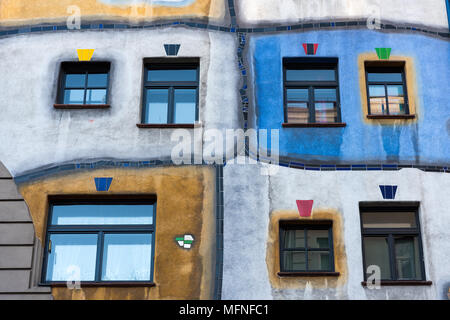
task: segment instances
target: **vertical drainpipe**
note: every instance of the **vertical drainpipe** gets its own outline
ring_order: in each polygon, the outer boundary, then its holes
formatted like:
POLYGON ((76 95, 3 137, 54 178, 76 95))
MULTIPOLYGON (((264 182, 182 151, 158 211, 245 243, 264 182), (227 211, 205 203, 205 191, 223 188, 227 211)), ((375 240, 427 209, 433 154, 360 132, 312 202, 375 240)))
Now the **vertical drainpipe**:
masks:
POLYGON ((223 179, 223 169, 224 165, 215 165, 216 171, 216 211, 216 257, 215 276, 214 287, 213 300, 221 300, 222 298, 223 267, 223 260, 224 248, 223 243, 224 235, 223 237, 224 215, 224 206, 223 179))
POLYGON ((450 30, 450 0, 446 0, 447 14, 448 21, 449 27, 449 32, 450 30))

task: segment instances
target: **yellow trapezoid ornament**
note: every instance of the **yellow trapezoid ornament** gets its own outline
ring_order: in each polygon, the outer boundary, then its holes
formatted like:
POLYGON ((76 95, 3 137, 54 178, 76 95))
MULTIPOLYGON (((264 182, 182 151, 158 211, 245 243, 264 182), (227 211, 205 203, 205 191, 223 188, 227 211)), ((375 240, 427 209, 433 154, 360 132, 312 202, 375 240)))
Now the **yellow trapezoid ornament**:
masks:
POLYGON ((78 55, 79 61, 90 61, 93 55, 94 51, 94 49, 77 49, 77 53, 78 55))

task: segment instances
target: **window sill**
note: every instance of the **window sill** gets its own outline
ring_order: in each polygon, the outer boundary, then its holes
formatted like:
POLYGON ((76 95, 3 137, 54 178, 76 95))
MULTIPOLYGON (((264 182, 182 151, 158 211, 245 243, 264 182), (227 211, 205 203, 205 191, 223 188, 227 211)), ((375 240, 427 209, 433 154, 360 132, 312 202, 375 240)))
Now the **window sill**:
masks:
MULTIPOLYGON (((430 286, 432 285, 432 281, 418 280, 399 280, 395 281, 380 281, 380 285, 383 286, 430 286)), ((364 281, 360 283, 363 285, 361 286, 366 287, 367 285, 367 281, 364 281)))
POLYGON ((152 128, 159 129, 165 129, 182 128, 191 129, 195 128, 196 124, 137 124, 135 125, 139 128, 143 128, 152 129, 152 128))
POLYGON ((65 109, 63 110, 70 109, 106 109, 110 108, 110 105, 108 104, 54 104, 54 108, 57 109, 65 109))
MULTIPOLYGON (((82 282, 84 281, 80 282, 80 287, 153 287, 157 285, 153 282, 125 282, 127 281, 119 282, 82 282)), ((52 283, 48 283, 40 284, 40 286, 61 287, 67 287, 67 282, 54 282, 52 283)))
POLYGON ((341 274, 338 272, 279 272, 276 274, 280 277, 331 277, 337 277, 341 274))
POLYGON ((414 119, 415 117, 415 115, 367 115, 367 118, 370 119, 380 120, 389 119, 396 119, 401 120, 414 119))
POLYGON ((346 127, 346 123, 283 123, 282 126, 286 128, 300 128, 319 127, 346 127))

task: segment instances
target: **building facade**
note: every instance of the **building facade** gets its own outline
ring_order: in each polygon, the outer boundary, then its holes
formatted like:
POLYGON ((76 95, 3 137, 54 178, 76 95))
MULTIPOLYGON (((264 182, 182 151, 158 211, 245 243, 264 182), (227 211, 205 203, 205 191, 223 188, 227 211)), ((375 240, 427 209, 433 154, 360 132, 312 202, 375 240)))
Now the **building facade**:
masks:
POLYGON ((86 0, 60 1, 0 0, 0 299, 447 299, 450 285, 449 257, 450 159, 450 36, 447 0, 413 1, 176 0, 86 0))

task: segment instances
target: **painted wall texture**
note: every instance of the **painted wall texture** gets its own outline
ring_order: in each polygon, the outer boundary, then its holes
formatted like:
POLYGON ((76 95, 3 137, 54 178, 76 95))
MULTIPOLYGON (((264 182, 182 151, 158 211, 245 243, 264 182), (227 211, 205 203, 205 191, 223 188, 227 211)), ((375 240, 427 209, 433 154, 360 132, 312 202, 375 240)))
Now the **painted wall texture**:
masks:
POLYGON ((412 299, 445 299, 444 294, 450 279, 450 272, 446 266, 450 261, 447 253, 450 247, 446 240, 450 237, 450 223, 448 216, 450 180, 446 174, 434 173, 426 173, 416 169, 403 169, 397 172, 314 172, 280 167, 278 173, 269 177, 260 175, 260 165, 236 165, 228 164, 224 169, 225 212, 224 231, 224 266, 223 299, 412 299), (420 221, 425 264, 426 278, 434 283, 430 286, 383 286, 378 291, 362 287, 363 269, 359 205, 359 201, 384 201, 378 185, 385 184, 399 185, 395 201, 420 201, 419 216, 420 221), (338 278, 312 278, 294 277, 290 279, 282 279, 276 275, 279 260, 273 249, 277 241, 273 229, 278 227, 276 222, 281 218, 300 219, 296 205, 296 199, 315 199, 311 219, 332 219, 335 236, 342 238, 335 247, 335 256, 336 270, 342 272, 338 278), (236 177, 252 183, 235 183, 236 177))
POLYGON ((328 31, 297 33, 279 35, 255 36, 250 39, 250 48, 248 53, 254 78, 254 89, 256 116, 256 127, 260 129, 280 129, 280 154, 307 161, 330 162, 354 162, 440 164, 448 164, 450 157, 450 133, 448 126, 450 115, 450 96, 446 93, 450 82, 450 42, 433 38, 413 35, 382 33, 366 30, 350 31, 328 31), (342 122, 347 123, 345 128, 283 128, 284 117, 283 110, 283 57, 305 57, 305 52, 301 43, 319 43, 316 57, 338 57, 338 62, 340 101, 342 122), (406 61, 407 89, 417 118, 411 120, 379 120, 367 119, 367 103, 365 89, 363 61, 377 60, 376 47, 392 48, 391 60, 406 61))
POLYGON ((165 57, 164 43, 177 43, 181 45, 177 58, 198 57, 200 62, 199 122, 195 134, 193 129, 188 129, 193 145, 190 151, 201 153, 205 130, 213 129, 239 128, 238 95, 239 76, 235 60, 236 44, 231 34, 167 28, 162 30, 149 30, 117 32, 75 32, 69 36, 65 33, 35 35, 2 39, 0 45, 0 54, 5 58, 0 61, 0 90, 2 114, 0 121, 0 135, 2 139, 0 146, 0 159, 15 176, 25 171, 51 164, 81 159, 104 158, 135 159, 170 158, 173 147, 178 144, 178 140, 171 141, 171 135, 177 129, 138 129, 135 124, 141 123, 143 62, 144 58, 165 57), (111 61, 110 102, 111 108, 107 110, 54 110, 53 105, 56 101, 58 76, 61 61, 78 61, 76 48, 95 48, 92 61, 111 61), (16 152, 18 145, 22 146, 28 152, 16 152))
POLYGON ((242 23, 254 25, 262 22, 281 23, 300 21, 347 19, 350 18, 369 18, 431 26, 440 29, 446 29, 448 25, 446 14, 445 1, 441 0, 430 0, 426 1, 414 0, 321 0, 279 0, 275 1, 269 0, 239 0, 237 4, 239 11, 239 16, 242 23))
POLYGON ((225 5, 224 0, 143 0, 136 1, 134 0, 54 0, 46 1, 45 4, 37 0, 0 0, 0 25, 13 25, 34 24, 48 22, 66 21, 67 17, 75 12, 73 8, 68 11, 68 7, 77 6, 76 11, 80 10, 82 20, 113 21, 122 21, 126 20, 136 22, 161 19, 164 18, 190 17, 197 18, 209 18, 219 20, 223 19, 225 15, 225 5))
MULTIPOLYGON (((81 286, 81 290, 71 290, 64 286, 51 288, 54 299, 201 299, 213 299, 215 268, 215 194, 214 184, 215 174, 213 167, 195 167, 175 167, 144 169, 112 169, 86 170, 82 172, 49 177, 20 185, 19 189, 29 207, 37 238, 42 244, 45 239, 49 206, 48 195, 70 196, 74 194, 83 195, 87 197, 97 195, 111 196, 116 195, 156 195, 157 206, 155 226, 154 287, 85 287, 81 286), (195 241, 190 251, 180 248, 174 238, 184 234, 193 234, 195 241), (113 177, 109 192, 98 192, 95 186, 94 177, 113 177)), ((38 265, 42 265, 43 255, 37 257, 38 265)))
MULTIPOLYGON (((0 298, 59 299, 444 299, 450 282, 450 218, 450 180, 448 176, 450 161, 450 38, 444 0, 313 0, 46 0, 0 0, 0 298), (49 206, 48 196, 97 195, 94 177, 113 177, 108 195, 157 195, 154 287, 86 287, 73 291, 60 287, 39 286, 49 206), (205 166, 175 166, 170 159, 178 140, 173 140, 174 128, 137 128, 141 121, 144 63, 145 58, 199 58, 199 120, 194 129, 184 129, 192 138, 192 147, 185 156, 211 154, 207 131, 249 128, 279 130, 280 157, 311 164, 395 164, 440 166, 440 174, 411 168, 391 171, 313 171, 259 164, 236 165, 231 163, 238 153, 234 142, 223 150, 231 157, 225 167, 205 166), (396 201, 420 201, 419 211, 426 277, 431 285, 385 286, 378 290, 370 290, 361 284, 364 278, 359 205, 360 201, 384 201, 378 185, 398 185, 396 201), (347 126, 332 128, 284 128, 282 59, 286 57, 306 57, 302 43, 318 43, 317 57, 338 57, 339 89, 342 121, 347 126), (286 219, 298 221, 332 220, 336 277, 279 277, 279 222, 286 219), (406 120, 368 120, 363 66, 365 61, 379 61, 374 48, 392 48, 390 61, 404 61, 410 108, 416 117, 406 120), (93 61, 111 62, 108 102, 111 108, 94 110, 55 110, 61 62, 78 62, 77 49, 94 49, 93 61), (66 30, 69 5, 79 6, 82 29, 66 30), (296 206, 297 199, 314 199, 311 218, 300 218, 296 206), (196 240, 191 250, 182 250, 174 237, 192 233, 196 240), (364 23, 367 18, 391 22, 395 25, 372 31, 364 23), (167 57, 164 44, 180 44, 178 57, 167 57), (261 169, 277 169, 271 176, 261 175, 261 169), (322 27, 319 22, 345 21, 322 27), (137 168, 144 162, 152 162, 151 166, 137 168), (22 252, 12 250, 20 244, 22 252)), ((219 149, 215 158, 223 158, 219 149)))

